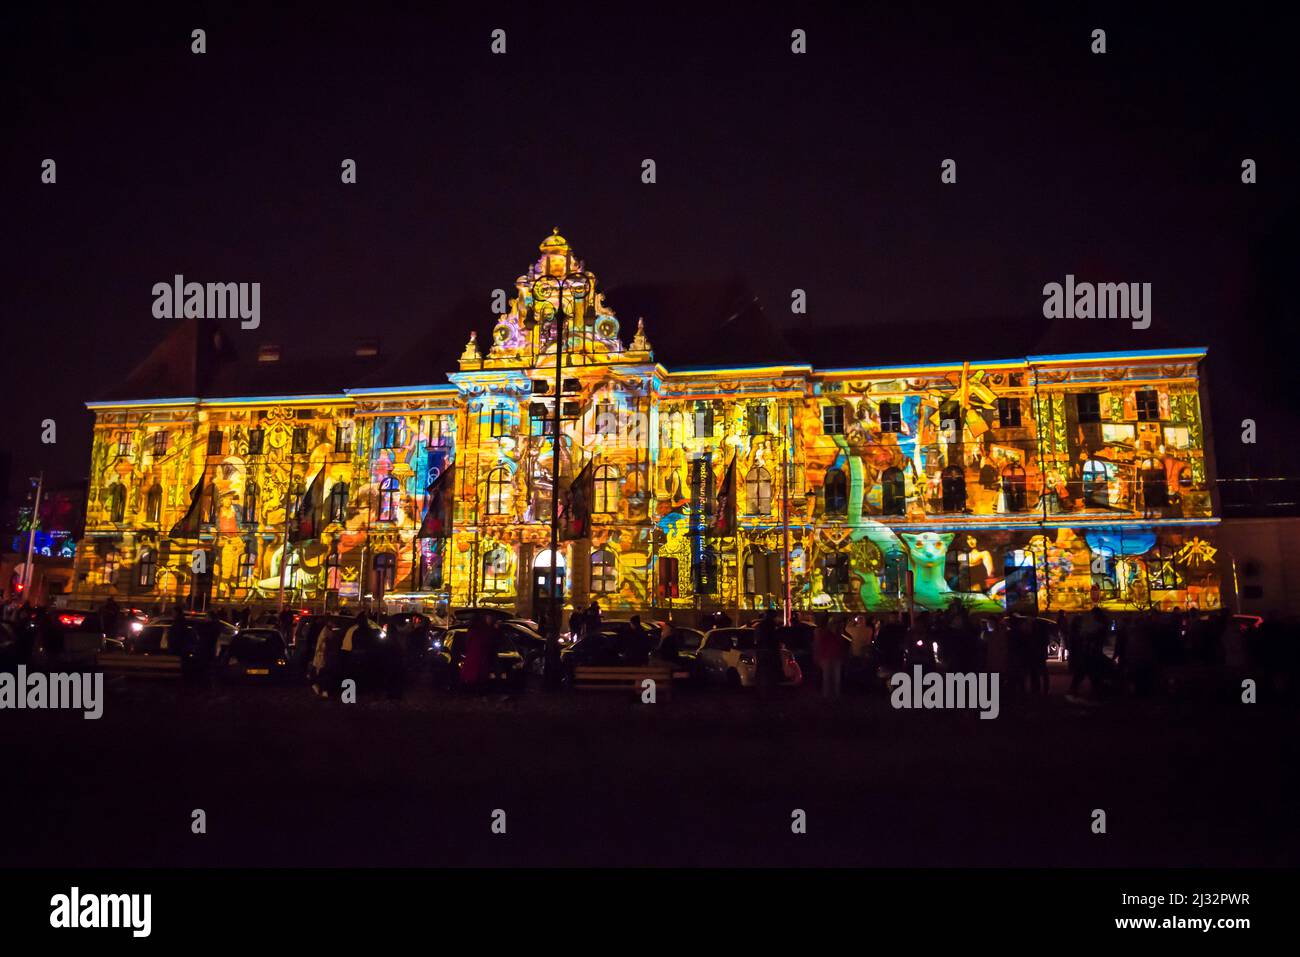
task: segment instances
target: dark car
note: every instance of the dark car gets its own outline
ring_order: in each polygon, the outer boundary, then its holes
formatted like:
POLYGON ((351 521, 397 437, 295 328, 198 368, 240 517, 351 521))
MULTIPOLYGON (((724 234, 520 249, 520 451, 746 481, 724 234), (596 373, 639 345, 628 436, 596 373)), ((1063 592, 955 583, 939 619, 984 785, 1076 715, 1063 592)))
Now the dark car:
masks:
POLYGON ((49 613, 62 636, 62 660, 73 662, 86 659, 92 660, 100 651, 110 650, 115 646, 120 649, 120 639, 105 634, 100 613, 92 609, 51 609, 49 613))
POLYGON ((289 655, 278 629, 260 627, 241 630, 233 636, 217 659, 217 676, 225 681, 246 681, 276 683, 286 681, 291 673, 289 655))
POLYGON ((477 608, 464 608, 456 609, 453 613, 454 627, 467 627, 472 621, 476 614, 482 614, 489 622, 500 623, 515 618, 514 612, 507 609, 492 607, 479 607, 477 608))
POLYGON ((393 672, 394 659, 402 657, 402 651, 390 637, 386 627, 368 619, 361 623, 343 616, 336 625, 332 620, 332 625, 341 629, 339 670, 341 678, 355 680, 358 686, 377 687, 389 683, 393 672))
POLYGON ((562 681, 572 682, 575 668, 579 666, 616 666, 634 663, 629 660, 623 629, 603 624, 598 629, 586 631, 583 637, 561 649, 560 654, 562 681))
MULTIPOLYGON (((468 628, 454 627, 445 632, 438 641, 438 645, 431 658, 434 687, 449 690, 458 687, 460 670, 467 648, 468 628)), ((511 690, 517 690, 522 687, 526 674, 524 657, 516 647, 507 629, 498 628, 495 633, 497 642, 489 673, 489 682, 498 684, 511 690)))
POLYGON ((146 655, 172 657, 179 660, 182 675, 189 680, 200 680, 209 677, 216 661, 238 630, 234 626, 221 620, 198 616, 185 616, 182 628, 178 630, 172 618, 155 619, 124 641, 127 655, 146 655))
POLYGON ((404 612, 387 616, 385 621, 386 637, 390 640, 396 641, 406 656, 408 664, 415 667, 425 665, 431 639, 432 623, 428 616, 420 612, 404 612))

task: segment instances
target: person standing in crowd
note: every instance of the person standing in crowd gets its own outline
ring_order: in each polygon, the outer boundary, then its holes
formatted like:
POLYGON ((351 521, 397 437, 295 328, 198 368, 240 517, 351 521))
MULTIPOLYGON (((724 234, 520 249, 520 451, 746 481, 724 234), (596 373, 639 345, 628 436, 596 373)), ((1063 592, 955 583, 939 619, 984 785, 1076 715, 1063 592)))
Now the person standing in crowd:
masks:
POLYGON ((1007 688, 1009 661, 1009 631, 1007 618, 1003 615, 991 620, 992 627, 988 634, 985 665, 988 672, 997 675, 1001 691, 1005 693, 1007 688))
POLYGON ((586 633, 586 616, 584 612, 576 608, 570 613, 569 624, 569 630, 572 641, 576 643, 584 637, 586 633))
POLYGON ((324 623, 318 633, 312 659, 312 691, 323 699, 328 699, 338 686, 338 671, 343 629, 324 623))
POLYGON ((650 650, 650 641, 649 636, 643 626, 639 615, 632 615, 625 636, 624 648, 625 654, 625 663, 635 665, 642 665, 648 662, 650 650))
POLYGON ((670 616, 660 623, 660 638, 657 652, 660 659, 674 665, 680 663, 680 647, 676 631, 670 616))
POLYGON ((1050 688, 1050 683, 1047 662, 1051 636, 1050 627, 1046 621, 1036 617, 1028 619, 1029 625, 1027 671, 1030 695, 1048 695, 1050 688))
POLYGON ((35 627, 40 636, 41 642, 45 652, 47 667, 54 667, 62 661, 64 646, 64 638, 62 630, 51 611, 42 605, 36 610, 35 627))
POLYGON ((815 663, 819 666, 822 677, 822 696, 830 701, 839 697, 841 687, 843 662, 845 655, 845 643, 838 633, 838 628, 832 627, 825 612, 817 613, 813 641, 815 663))
POLYGON ((178 603, 175 606, 167 637, 170 653, 183 656, 190 650, 192 644, 193 632, 187 620, 182 605, 178 603))
POLYGON ((475 613, 466 637, 466 651, 459 670, 459 685, 463 688, 478 689, 488 680, 496 637, 494 627, 483 613, 475 613))
POLYGON ((112 596, 109 596, 100 610, 101 626, 104 635, 111 637, 119 637, 119 607, 112 596))
POLYGON ((1092 695, 1096 697, 1099 693, 1102 664, 1102 649, 1110 630, 1109 623, 1104 611, 1095 605, 1091 612, 1080 621, 1076 620, 1077 630, 1070 653, 1071 663, 1071 682, 1067 698, 1076 699, 1085 677, 1090 682, 1092 695))
POLYGON ((280 609, 278 617, 277 627, 286 646, 292 641, 293 617, 293 612, 286 606, 280 609))
POLYGON ((756 676, 759 693, 766 697, 780 682, 782 675, 782 668, 779 639, 776 622, 776 611, 769 609, 760 621, 756 630, 756 676))
POLYGON ((854 658, 864 658, 868 652, 873 636, 873 631, 863 614, 854 614, 845 630, 851 644, 851 653, 854 658))

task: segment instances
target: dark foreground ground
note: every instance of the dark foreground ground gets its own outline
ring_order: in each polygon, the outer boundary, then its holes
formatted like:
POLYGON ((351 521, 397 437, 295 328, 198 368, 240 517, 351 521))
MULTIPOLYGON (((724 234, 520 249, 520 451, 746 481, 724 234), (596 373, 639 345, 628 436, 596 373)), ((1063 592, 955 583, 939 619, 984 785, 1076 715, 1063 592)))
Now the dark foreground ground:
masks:
POLYGON ((371 699, 352 706, 317 701, 303 688, 198 691, 122 680, 110 683, 104 717, 95 722, 67 713, 1 711, 0 866, 515 865, 759 865, 1292 866, 1300 857, 1300 828, 1295 815, 1298 723, 1293 709, 1202 699, 1072 705, 1059 694, 981 722, 974 713, 894 711, 883 698, 848 697, 832 708, 805 689, 765 706, 749 693, 678 694, 672 703, 646 706, 612 693, 463 698, 412 691, 401 703, 371 699), (792 810, 807 812, 807 834, 791 834, 792 810), (191 811, 206 811, 207 834, 191 834, 191 811), (1104 808, 1108 834, 1091 833, 1091 814, 1104 808), (491 833, 493 810, 505 810, 507 834, 491 833))

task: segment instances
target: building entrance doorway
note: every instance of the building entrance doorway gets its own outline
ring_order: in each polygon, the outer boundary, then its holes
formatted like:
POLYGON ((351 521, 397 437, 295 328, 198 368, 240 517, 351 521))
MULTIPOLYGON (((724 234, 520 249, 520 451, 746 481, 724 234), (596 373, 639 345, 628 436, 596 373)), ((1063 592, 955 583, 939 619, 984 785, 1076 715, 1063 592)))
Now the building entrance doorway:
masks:
POLYGON ((551 549, 542 549, 533 561, 532 582, 532 616, 535 621, 541 621, 544 612, 549 619, 550 611, 550 602, 553 597, 557 599, 558 605, 562 606, 565 585, 566 565, 563 552, 557 553, 555 572, 552 580, 551 557, 551 549))

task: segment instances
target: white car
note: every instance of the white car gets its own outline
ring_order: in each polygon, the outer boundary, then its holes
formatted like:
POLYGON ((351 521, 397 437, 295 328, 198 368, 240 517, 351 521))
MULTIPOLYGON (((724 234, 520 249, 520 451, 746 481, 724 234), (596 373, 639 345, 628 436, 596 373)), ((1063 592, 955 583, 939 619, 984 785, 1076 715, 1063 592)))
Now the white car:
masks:
MULTIPOLYGON (((705 681, 724 683, 731 686, 750 687, 756 683, 757 671, 757 631, 752 628, 725 627, 712 629, 705 636, 696 658, 701 674, 705 681)), ((797 662, 786 648, 782 645, 783 684, 798 685, 802 680, 802 672, 797 662)))

